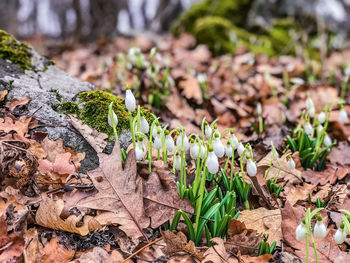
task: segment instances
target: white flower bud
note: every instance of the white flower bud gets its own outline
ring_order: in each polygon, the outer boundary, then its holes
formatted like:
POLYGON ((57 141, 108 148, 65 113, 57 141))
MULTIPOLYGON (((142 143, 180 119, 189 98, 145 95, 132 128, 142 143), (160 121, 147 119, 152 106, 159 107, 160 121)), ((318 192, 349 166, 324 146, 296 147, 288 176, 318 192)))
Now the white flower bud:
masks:
POLYGON ((312 136, 313 132, 313 128, 310 122, 306 122, 304 128, 305 133, 309 136, 312 136))
POLYGON ((346 232, 344 230, 344 226, 342 222, 340 226, 337 230, 334 236, 334 237, 336 244, 341 244, 345 241, 346 237, 346 232))
POLYGON ((158 150, 160 150, 162 147, 161 136, 160 132, 159 134, 156 134, 154 141, 154 147, 158 150))
POLYGON ((262 113, 262 106, 260 102, 257 104, 257 111, 258 115, 261 115, 262 113))
POLYGON ((237 138, 233 133, 231 136, 231 140, 235 149, 238 149, 239 144, 240 144, 237 138))
POLYGON ((314 232, 315 237, 322 239, 326 236, 327 232, 326 226, 324 225, 322 221, 322 216, 320 219, 318 216, 317 220, 316 225, 315 223, 313 234, 314 232))
MULTIPOLYGON (((118 120, 117 116, 113 110, 112 109, 112 113, 115 126, 117 126, 118 122, 118 120)), ((112 127, 113 127, 111 119, 110 114, 108 114, 108 124, 112 127)))
POLYGON ((143 116, 141 116, 140 121, 140 131, 145 134, 147 134, 149 131, 149 125, 145 117, 143 116))
POLYGON ((152 136, 154 138, 157 136, 158 132, 158 130, 159 126, 156 125, 153 127, 152 136))
POLYGON ((225 148, 225 153, 226 157, 231 158, 232 156, 233 151, 232 150, 233 147, 232 146, 230 143, 228 143, 225 148))
POLYGON ((347 113, 345 109, 344 108, 340 110, 339 117, 339 122, 344 123, 348 121, 347 113))
POLYGON ((317 129, 318 133, 321 133, 324 127, 320 124, 321 125, 318 125, 317 129))
POLYGON ((219 170, 219 166, 218 159, 214 152, 209 152, 206 164, 207 166, 208 171, 212 174, 216 174, 219 170))
POLYGON ((237 146, 237 151, 240 157, 242 155, 245 150, 245 148, 242 143, 239 143, 238 148, 237 146))
POLYGON ((290 158, 287 163, 288 170, 289 168, 290 170, 295 169, 295 165, 296 166, 294 161, 293 158, 290 158))
POLYGON ((325 122, 326 118, 326 114, 322 111, 318 116, 318 118, 317 118, 320 123, 323 124, 325 122))
POLYGON ((174 149, 175 148, 174 141, 170 134, 168 134, 167 136, 166 134, 165 141, 165 145, 168 152, 172 152, 174 149))
POLYGON ((208 125, 205 125, 205 136, 209 139, 210 139, 212 132, 212 127, 211 129, 210 125, 206 124, 208 125))
POLYGON ((142 160, 144 157, 146 153, 146 150, 144 146, 143 141, 138 141, 136 144, 135 150, 136 160, 142 160))
POLYGON ((294 84, 300 85, 304 85, 305 83, 305 81, 303 79, 295 77, 296 78, 291 78, 290 81, 294 84))
POLYGON ((199 154, 199 146, 198 142, 194 142, 191 146, 190 151, 190 155, 193 160, 197 159, 197 158, 199 154))
POLYGON ((313 107, 309 109, 309 113, 310 117, 314 117, 315 113, 315 108, 313 107))
POLYGON ((198 73, 197 79, 200 84, 203 83, 205 83, 207 79, 207 77, 205 73, 200 73, 199 75, 198 73))
POLYGON ((220 139, 221 138, 214 138, 213 149, 214 147, 214 152, 218 158, 219 158, 223 157, 225 153, 225 149, 223 144, 220 139))
POLYGON ((332 144, 332 140, 331 139, 327 134, 324 138, 324 146, 327 147, 331 145, 332 144))
POLYGON ((174 157, 173 163, 176 170, 181 170, 181 158, 179 154, 176 154, 174 157))
POLYGON ((301 241, 305 239, 306 235, 306 228, 305 226, 302 222, 297 226, 296 231, 296 240, 301 241))
POLYGON ((126 92, 125 102, 126 108, 129 110, 127 111, 131 111, 131 112, 135 110, 136 106, 136 101, 134 96, 130 89, 127 89, 126 92))
POLYGON ((314 109, 314 104, 311 98, 309 97, 308 97, 305 104, 307 110, 310 111, 313 107, 314 109))
MULTIPOLYGON (((185 135, 187 134, 184 134, 184 138, 183 145, 185 152, 189 147, 189 141, 187 136, 185 135)), ((182 142, 182 134, 179 134, 177 137, 176 141, 176 145, 177 147, 180 146, 181 148, 182 142)))
POLYGON ((255 176, 257 172, 257 168, 255 162, 253 160, 249 159, 248 158, 247 167, 247 172, 250 177, 251 177, 255 176))
POLYGON ((206 146, 205 145, 201 145, 201 151, 200 158, 202 159, 206 156, 207 150, 206 146))

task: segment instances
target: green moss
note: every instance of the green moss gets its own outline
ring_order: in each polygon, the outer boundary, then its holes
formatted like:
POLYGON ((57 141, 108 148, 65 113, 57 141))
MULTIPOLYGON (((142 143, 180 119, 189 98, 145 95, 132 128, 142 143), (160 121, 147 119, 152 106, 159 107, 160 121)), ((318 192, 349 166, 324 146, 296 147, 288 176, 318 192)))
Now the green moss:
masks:
POLYGON ((56 97, 57 100, 60 101, 62 100, 62 97, 59 93, 57 89, 51 89, 49 92, 55 93, 56 97))
MULTIPOLYGON (((111 102, 113 102, 113 108, 118 118, 118 123, 117 127, 118 135, 122 130, 130 128, 129 121, 129 117, 128 112, 125 106, 124 99, 116 96, 108 92, 104 91, 92 91, 88 92, 83 92, 78 95, 79 101, 78 103, 72 102, 63 102, 59 105, 58 110, 63 113, 70 114, 75 114, 85 123, 101 132, 105 133, 111 137, 113 136, 113 129, 109 126, 108 121, 108 107, 111 102)), ((152 112, 142 107, 141 108, 141 113, 147 120, 151 124, 154 119, 152 112)), ((133 116, 137 115, 135 110, 132 114, 133 116)))
POLYGON ((34 68, 31 64, 31 54, 29 51, 30 48, 25 44, 18 41, 11 35, 2 30, 0 30, 0 57, 1 59, 10 60, 12 63, 17 64, 23 69, 31 70, 34 68))

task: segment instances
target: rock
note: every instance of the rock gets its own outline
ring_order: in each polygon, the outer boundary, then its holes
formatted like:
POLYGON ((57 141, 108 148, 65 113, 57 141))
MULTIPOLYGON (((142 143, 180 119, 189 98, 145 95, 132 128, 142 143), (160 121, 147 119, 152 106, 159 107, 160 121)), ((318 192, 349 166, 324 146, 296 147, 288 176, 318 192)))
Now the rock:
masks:
MULTIPOLYGON (((65 146, 86 153, 86 158, 82 162, 80 172, 85 172, 98 166, 98 160, 96 152, 87 142, 68 122, 65 115, 53 110, 52 106, 61 102, 74 100, 77 94, 82 92, 95 90, 94 86, 86 82, 81 81, 74 77, 57 68, 48 60, 41 56, 31 48, 27 48, 31 55, 31 66, 33 70, 24 70, 18 65, 8 60, 0 59, 0 90, 8 89, 8 94, 5 100, 9 101, 14 98, 27 97, 31 98, 23 111, 18 114, 23 115, 28 115, 33 117, 39 121, 42 125, 35 130, 47 132, 50 139, 62 138, 65 146)), ((127 148, 131 140, 130 132, 124 131, 120 135, 121 147, 127 148)))

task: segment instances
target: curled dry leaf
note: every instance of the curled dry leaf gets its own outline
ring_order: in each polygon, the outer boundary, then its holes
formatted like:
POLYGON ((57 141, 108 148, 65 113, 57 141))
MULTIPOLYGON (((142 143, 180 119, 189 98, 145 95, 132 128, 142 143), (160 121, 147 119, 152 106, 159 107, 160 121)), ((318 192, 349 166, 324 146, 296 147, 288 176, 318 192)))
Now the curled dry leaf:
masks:
POLYGON ((304 183, 302 186, 291 187, 287 193, 287 189, 284 193, 281 194, 285 196, 287 200, 292 206, 298 202, 299 200, 303 201, 308 199, 308 195, 317 187, 311 184, 304 183))
MULTIPOLYGON (((118 263, 123 261, 124 259, 122 255, 116 250, 114 250, 110 253, 107 252, 107 251, 100 247, 94 247, 92 251, 89 251, 84 253, 77 259, 72 262, 81 263, 87 263, 102 262, 111 263, 115 262, 118 263)), ((129 263, 133 261, 129 260, 124 263, 129 263)))
POLYGON ((149 218, 144 214, 143 193, 142 179, 137 174, 136 159, 134 150, 129 151, 123 170, 119 140, 114 145, 113 152, 109 155, 102 153, 98 153, 100 166, 98 168, 88 172, 88 174, 97 190, 96 194, 83 198, 77 202, 77 207, 82 207, 100 210, 104 210, 109 212, 95 218, 103 225, 113 223, 120 225, 120 229, 124 231, 128 236, 137 238, 144 235, 142 229, 148 227, 150 222, 149 218))
POLYGON ((342 166, 346 165, 350 165, 350 157, 349 159, 350 153, 350 146, 348 142, 342 141, 344 142, 340 142, 338 146, 332 148, 329 154, 328 153, 328 158, 332 164, 337 164, 342 166))
POLYGON ((181 199, 178 193, 178 189, 175 181, 171 178, 171 174, 167 165, 158 162, 154 162, 154 167, 152 168, 152 172, 149 176, 147 180, 144 180, 143 185, 143 190, 144 204, 145 212, 147 216, 151 217, 151 227, 155 229, 167 221, 172 219, 174 215, 177 211, 179 209, 186 212, 193 213, 193 208, 189 200, 185 200, 181 199))
POLYGON ((240 221, 233 219, 229 222, 229 226, 228 233, 229 237, 225 244, 226 251, 236 253, 240 252, 242 254, 248 254, 254 256, 258 255, 258 251, 260 243, 262 239, 261 235, 258 235, 256 230, 246 228, 245 224, 240 221))
POLYGON ((24 97, 20 98, 14 98, 9 102, 6 103, 6 107, 12 112, 16 107, 22 105, 26 105, 30 100, 30 98, 28 97, 24 97))
POLYGON ((230 257, 230 254, 227 252, 224 244, 224 240, 220 238, 214 238, 210 241, 215 244, 213 246, 208 248, 204 254, 204 258, 201 263, 225 263, 229 262, 230 263, 235 263, 239 261, 234 257, 230 257))
POLYGON ((24 236, 25 244, 24 256, 25 262, 31 263, 40 262, 40 250, 42 245, 40 243, 38 238, 38 234, 36 228, 31 228, 26 231, 26 232, 24 236))
POLYGON ((308 169, 302 172, 302 177, 306 180, 304 181, 309 182, 315 186, 320 185, 324 185, 328 183, 334 184, 337 180, 342 180, 346 175, 350 173, 350 166, 341 167, 330 164, 328 165, 327 165, 325 170, 319 172, 308 169))
POLYGON ((179 81, 179 87, 182 89, 184 94, 187 99, 193 99, 195 100, 197 104, 201 104, 203 101, 202 91, 199 84, 197 79, 191 75, 189 74, 187 74, 181 78, 183 79, 179 81))
POLYGON ((0 262, 6 262, 11 261, 16 262, 16 259, 20 257, 23 253, 24 249, 24 241, 22 233, 18 232, 13 232, 10 234, 8 234, 6 219, 6 215, 7 214, 4 213, 0 214, 0 262))
POLYGON ((161 231, 161 233, 165 242, 167 246, 163 249, 163 252, 168 255, 174 254, 180 252, 185 252, 191 255, 197 259, 201 261, 203 260, 203 254, 196 249, 195 245, 191 239, 188 243, 187 241, 187 237, 184 233, 180 231, 176 233, 167 230, 165 231, 161 231))
POLYGON ((32 117, 25 116, 21 116, 18 120, 13 117, 7 116, 5 119, 0 119, 1 120, 0 125, 0 130, 2 130, 6 133, 8 133, 11 131, 15 131, 17 134, 22 135, 26 134, 27 133, 29 128, 28 128, 30 123, 32 119, 32 117))
POLYGON ((4 101, 5 98, 8 93, 8 90, 3 90, 1 91, 0 92, 0 101, 4 101))
POLYGON ((57 237, 53 237, 50 241, 44 248, 43 250, 43 254, 41 258, 41 262, 45 263, 60 262, 68 262, 73 259, 75 252, 71 250, 66 249, 64 245, 60 244, 59 243, 57 237))
POLYGON ((270 261, 273 257, 273 255, 269 254, 265 254, 257 257, 251 257, 248 255, 242 255, 240 258, 241 261, 245 263, 266 263, 270 262, 270 261))
POLYGON ((39 225, 57 230, 61 230, 69 232, 78 234, 84 236, 90 232, 101 228, 101 225, 93 217, 89 216, 84 216, 84 220, 82 215, 77 216, 75 215, 70 215, 67 219, 63 220, 60 216, 64 208, 64 201, 60 199, 56 201, 43 194, 42 201, 38 210, 36 214, 35 220, 39 225), (79 227, 76 226, 81 222, 83 218, 83 225, 79 227))
POLYGON ((281 211, 278 209, 272 210, 268 210, 263 207, 259 207, 261 208, 250 210, 246 210, 242 211, 239 217, 239 220, 244 223, 247 227, 252 229, 257 230, 258 233, 263 234, 269 234, 268 242, 272 243, 275 239, 279 245, 282 238, 281 223, 282 218, 281 215, 281 211))
POLYGON ((73 115, 68 115, 67 117, 68 121, 74 128, 80 132, 80 133, 85 139, 94 149, 97 153, 99 153, 103 151, 107 144, 106 140, 108 137, 107 135, 103 133, 99 133, 96 129, 92 128, 88 125, 83 123, 82 121, 78 119, 73 115))

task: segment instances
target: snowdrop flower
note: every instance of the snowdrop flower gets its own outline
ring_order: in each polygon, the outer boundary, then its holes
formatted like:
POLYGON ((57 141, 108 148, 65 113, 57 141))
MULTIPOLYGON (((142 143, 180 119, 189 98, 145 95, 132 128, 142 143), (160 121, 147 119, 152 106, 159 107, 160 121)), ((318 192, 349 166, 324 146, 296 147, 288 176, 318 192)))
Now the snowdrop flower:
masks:
POLYGON ((317 120, 322 124, 324 123, 326 119, 326 115, 325 112, 322 111, 318 116, 317 120))
POLYGON ((346 237, 346 231, 344 229, 344 223, 342 222, 341 221, 340 225, 335 234, 334 237, 336 244, 341 244, 345 241, 346 237))
POLYGON ((225 148, 225 153, 226 157, 231 158, 233 153, 232 148, 232 142, 229 140, 225 148))
POLYGON ((238 149, 239 144, 240 144, 237 138, 234 134, 231 134, 231 140, 235 149, 238 149))
POLYGON ((156 124, 153 128, 152 133, 152 137, 155 138, 156 137, 158 133, 158 131, 159 127, 160 129, 159 124, 157 121, 156 124))
POLYGON ((207 150, 206 146, 205 145, 201 145, 201 149, 200 158, 202 159, 206 156, 207 150))
POLYGON ((287 161, 287 165, 288 169, 293 170, 291 169, 295 169, 295 165, 296 166, 294 161, 293 158, 289 158, 288 163, 287 161))
POLYGON ((134 96, 132 92, 128 86, 126 90, 125 105, 129 112, 130 110, 131 112, 135 110, 136 106, 136 101, 134 96))
POLYGON ((320 133, 321 133, 324 127, 320 124, 319 124, 317 128, 317 132, 320 133))
POLYGON ((212 174, 216 174, 219 170, 219 165, 218 158, 215 154, 213 150, 214 150, 212 146, 209 146, 209 152, 206 164, 208 171, 212 174))
POLYGON ((168 152, 172 152, 174 149, 175 148, 174 141, 170 134, 169 135, 169 131, 166 131, 165 144, 166 148, 168 152))
POLYGON ((192 142, 191 140, 190 155, 193 160, 197 159, 197 158, 199 154, 199 146, 198 142, 193 140, 192 142))
POLYGON ((309 111, 314 108, 314 104, 311 98, 309 97, 308 97, 305 104, 307 110, 309 111))
POLYGON ((143 159, 146 153, 146 150, 143 143, 143 139, 139 140, 136 144, 135 150, 136 160, 138 160, 138 161, 143 159))
MULTIPOLYGON (((187 134, 184 134, 184 138, 183 145, 185 152, 189 147, 189 141, 187 136, 185 135, 187 134)), ((183 135, 182 134, 178 134, 176 141, 176 145, 177 147, 180 146, 181 148, 182 143, 182 139, 183 135)))
POLYGON ((291 78, 291 80, 290 81, 294 84, 300 85, 304 85, 305 83, 305 81, 303 79, 295 77, 296 78, 291 78))
POLYGON ((310 122, 306 122, 305 126, 304 127, 305 132, 308 136, 312 136, 313 132, 313 128, 310 122))
MULTIPOLYGON (((113 120, 116 127, 118 123, 118 119, 117 116, 113 110, 112 109, 113 120)), ((108 116, 108 124, 112 127, 113 127, 112 122, 110 115, 109 113, 108 116)))
POLYGON ((273 146, 272 148, 272 152, 271 150, 270 155, 271 159, 276 160, 279 158, 279 155, 277 151, 273 146))
POLYGON ((208 123, 206 123, 205 126, 205 135, 209 140, 211 138, 212 130, 212 129, 208 123))
POLYGON ((218 134, 219 133, 215 133, 213 146, 214 150, 214 152, 218 158, 219 158, 223 157, 225 153, 225 149, 223 143, 222 143, 218 134))
POLYGON ((324 146, 327 147, 331 145, 332 144, 332 140, 331 139, 327 134, 324 138, 324 146))
POLYGON ((162 147, 161 137, 161 133, 160 129, 159 129, 155 137, 154 141, 154 145, 157 150, 160 150, 162 147))
POLYGON ((257 111, 258 115, 261 115, 262 113, 262 106, 260 102, 257 104, 257 111))
POLYGON ((339 117, 339 122, 343 123, 347 122, 348 119, 346 110, 344 108, 340 110, 339 117))
POLYGON ((207 77, 205 73, 200 73, 199 75, 198 73, 197 79, 200 84, 203 83, 205 83, 207 79, 207 77))
POLYGON ((254 177, 255 176, 257 172, 257 168, 255 162, 251 159, 249 158, 247 162, 247 172, 250 177, 254 177))
POLYGON ((306 233, 305 220, 303 219, 301 223, 297 226, 296 231, 296 240, 301 241, 306 238, 306 233))
POLYGON ((239 143, 238 148, 237 146, 237 151, 240 157, 242 155, 245 150, 245 148, 242 143, 239 143))
POLYGON ((309 109, 309 113, 310 117, 314 117, 315 113, 315 108, 314 107, 309 109))
POLYGON ((173 163, 176 170, 181 170, 181 158, 179 154, 176 154, 174 157, 173 163))
POLYGON ((326 226, 324 224, 322 220, 322 216, 321 215, 317 215, 317 221, 314 227, 314 231, 313 232, 316 237, 322 239, 326 236, 327 232, 326 226))
POLYGON ((141 116, 140 121, 140 131, 145 134, 147 134, 149 131, 149 125, 145 117, 143 116, 141 116))

